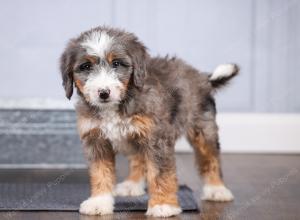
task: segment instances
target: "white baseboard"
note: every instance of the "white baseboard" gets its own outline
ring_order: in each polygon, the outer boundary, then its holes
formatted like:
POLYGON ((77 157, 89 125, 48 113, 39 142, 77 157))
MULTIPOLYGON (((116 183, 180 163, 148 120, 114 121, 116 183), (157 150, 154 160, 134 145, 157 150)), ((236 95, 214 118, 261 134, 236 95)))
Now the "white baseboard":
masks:
MULTIPOLYGON (((217 119, 220 130, 220 140, 222 152, 235 153, 300 153, 300 114, 267 114, 245 113, 219 113, 217 119)), ((177 152, 187 152, 191 151, 191 148, 185 139, 180 139, 176 146, 177 152)))

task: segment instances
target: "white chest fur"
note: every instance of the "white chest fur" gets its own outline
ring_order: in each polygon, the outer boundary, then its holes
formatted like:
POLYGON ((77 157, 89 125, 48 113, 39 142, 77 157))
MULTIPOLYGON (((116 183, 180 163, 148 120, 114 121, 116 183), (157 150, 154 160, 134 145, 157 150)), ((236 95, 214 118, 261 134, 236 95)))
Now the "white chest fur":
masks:
POLYGON ((119 113, 113 112, 107 112, 102 115, 101 123, 100 124, 100 128, 104 136, 108 139, 109 139, 115 151, 121 152, 122 153, 127 154, 131 152, 133 148, 129 145, 128 140, 128 136, 132 135, 134 133, 139 133, 139 129, 133 123, 132 118, 128 118, 120 117, 119 113))
POLYGON ((113 112, 109 112, 104 114, 102 119, 101 120, 100 128, 105 137, 110 140, 115 150, 121 150, 126 147, 127 147, 128 144, 127 139, 128 135, 132 132, 132 126, 130 122, 130 119, 125 118, 121 118, 117 113, 113 112))
POLYGON ((121 118, 117 112, 111 111, 102 112, 100 120, 87 118, 82 119, 78 125, 79 132, 82 133, 88 132, 90 130, 95 128, 99 128, 104 136, 106 138, 110 141, 115 151, 120 151, 126 153, 126 151, 130 150, 130 146, 128 146, 128 136, 136 131, 137 127, 133 126, 131 118, 121 118))

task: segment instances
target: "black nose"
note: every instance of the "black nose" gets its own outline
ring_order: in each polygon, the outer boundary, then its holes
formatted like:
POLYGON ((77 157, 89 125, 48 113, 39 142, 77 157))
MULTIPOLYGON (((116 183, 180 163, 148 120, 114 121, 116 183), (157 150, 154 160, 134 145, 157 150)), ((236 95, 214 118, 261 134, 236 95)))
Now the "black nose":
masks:
POLYGON ((110 94, 110 90, 108 89, 102 89, 98 90, 99 97, 104 100, 108 99, 110 94))

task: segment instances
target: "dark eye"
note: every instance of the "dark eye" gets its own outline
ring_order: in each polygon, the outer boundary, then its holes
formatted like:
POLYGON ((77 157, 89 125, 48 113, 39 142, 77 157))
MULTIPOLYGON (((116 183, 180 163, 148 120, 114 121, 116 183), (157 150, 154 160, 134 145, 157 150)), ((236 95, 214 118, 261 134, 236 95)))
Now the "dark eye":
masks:
POLYGON ((80 71, 87 71, 91 70, 92 66, 93 65, 89 62, 88 62, 81 64, 79 67, 80 71))
POLYGON ((112 63, 112 67, 115 68, 119 67, 121 64, 121 62, 117 60, 114 60, 112 63))

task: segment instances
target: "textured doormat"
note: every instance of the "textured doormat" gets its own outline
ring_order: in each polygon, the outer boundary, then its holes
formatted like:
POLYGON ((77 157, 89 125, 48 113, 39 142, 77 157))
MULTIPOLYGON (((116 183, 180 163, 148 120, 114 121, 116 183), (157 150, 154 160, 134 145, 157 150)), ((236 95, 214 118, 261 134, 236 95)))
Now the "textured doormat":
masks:
MULTIPOLYGON (((80 203, 88 197, 89 193, 89 188, 87 184, 60 184, 30 183, 18 184, 12 183, 0 183, 0 211, 78 211, 80 203)), ((115 206, 115 211, 146 211, 147 205, 148 195, 142 195, 144 196, 130 197, 116 197, 115 206)), ((186 186, 180 186, 178 194, 180 204, 184 212, 185 211, 198 211, 197 203, 190 188, 186 186)))

